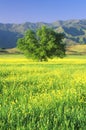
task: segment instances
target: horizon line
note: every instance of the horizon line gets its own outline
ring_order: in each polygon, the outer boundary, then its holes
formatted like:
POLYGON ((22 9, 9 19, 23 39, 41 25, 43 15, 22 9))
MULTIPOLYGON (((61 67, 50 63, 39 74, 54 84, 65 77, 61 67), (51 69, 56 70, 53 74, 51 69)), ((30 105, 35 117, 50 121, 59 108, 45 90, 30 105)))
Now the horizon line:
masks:
POLYGON ((82 20, 86 20, 85 18, 81 19, 70 19, 62 20, 58 20, 50 22, 41 21, 33 22, 29 21, 23 22, 0 22, 0 24, 20 24, 31 23, 35 23, 33 24, 38 23, 48 23, 52 24, 50 23, 60 22, 61 21, 62 22, 67 21, 71 21, 82 20))

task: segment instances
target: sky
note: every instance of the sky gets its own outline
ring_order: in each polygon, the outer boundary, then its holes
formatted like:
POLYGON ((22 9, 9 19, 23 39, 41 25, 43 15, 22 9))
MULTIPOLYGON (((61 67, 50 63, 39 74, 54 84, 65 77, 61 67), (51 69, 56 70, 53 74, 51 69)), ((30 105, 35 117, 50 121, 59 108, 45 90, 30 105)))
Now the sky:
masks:
POLYGON ((32 23, 40 22, 44 22, 49 23, 54 22, 59 20, 63 20, 80 19, 86 19, 86 0, 0 0, 0 23, 17 23, 34 22, 32 23))

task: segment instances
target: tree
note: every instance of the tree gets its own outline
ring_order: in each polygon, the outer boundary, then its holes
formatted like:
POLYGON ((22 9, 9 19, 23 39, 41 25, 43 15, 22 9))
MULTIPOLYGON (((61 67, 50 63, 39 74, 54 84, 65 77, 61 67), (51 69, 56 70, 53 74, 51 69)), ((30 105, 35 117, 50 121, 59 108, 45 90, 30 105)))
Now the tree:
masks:
POLYGON ((64 39, 64 34, 55 32, 53 29, 48 28, 44 26, 43 26, 35 32, 31 30, 26 31, 26 32, 23 38, 18 39, 17 43, 17 47, 22 51, 23 51, 25 55, 35 59, 37 59, 41 61, 45 60, 43 61, 45 61, 49 58, 51 58, 55 56, 62 57, 66 56, 65 55, 65 45, 62 41, 63 37, 64 39))

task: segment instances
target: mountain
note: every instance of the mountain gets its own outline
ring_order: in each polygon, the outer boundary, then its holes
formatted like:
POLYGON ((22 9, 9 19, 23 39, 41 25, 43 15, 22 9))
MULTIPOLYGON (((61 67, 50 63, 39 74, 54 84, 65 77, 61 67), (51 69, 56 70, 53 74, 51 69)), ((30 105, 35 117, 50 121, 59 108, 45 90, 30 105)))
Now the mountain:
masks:
POLYGON ((34 23, 27 22, 22 24, 6 24, 0 23, 0 48, 12 48, 16 47, 16 43, 17 39, 23 36, 25 31, 28 29, 34 30, 35 31, 39 28, 44 25, 49 27, 52 28, 59 33, 63 33, 65 34, 65 38, 64 41, 65 41, 67 45, 81 44, 85 44, 86 42, 86 20, 68 20, 66 21, 58 21, 51 23, 46 23, 42 22, 34 23))

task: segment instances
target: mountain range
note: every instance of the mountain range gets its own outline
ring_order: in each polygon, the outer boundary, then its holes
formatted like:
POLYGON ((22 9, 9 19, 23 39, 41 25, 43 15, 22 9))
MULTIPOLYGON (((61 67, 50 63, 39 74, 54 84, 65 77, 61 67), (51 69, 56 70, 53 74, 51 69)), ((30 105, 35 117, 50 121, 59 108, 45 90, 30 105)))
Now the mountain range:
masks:
POLYGON ((11 24, 7 23, 7 24, 0 23, 0 48, 12 48, 16 47, 16 42, 18 38, 23 37, 25 31, 29 29, 36 31, 39 28, 44 25, 48 27, 53 28, 56 32, 60 33, 64 33, 65 35, 64 41, 69 47, 69 45, 82 44, 86 44, 86 21, 85 19, 83 20, 74 20, 58 21, 51 23, 47 23, 41 22, 35 23, 27 22, 20 24, 11 24))

